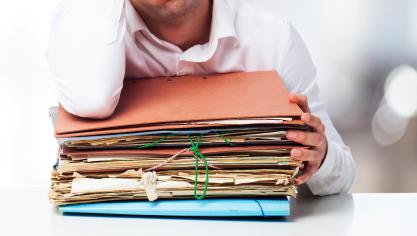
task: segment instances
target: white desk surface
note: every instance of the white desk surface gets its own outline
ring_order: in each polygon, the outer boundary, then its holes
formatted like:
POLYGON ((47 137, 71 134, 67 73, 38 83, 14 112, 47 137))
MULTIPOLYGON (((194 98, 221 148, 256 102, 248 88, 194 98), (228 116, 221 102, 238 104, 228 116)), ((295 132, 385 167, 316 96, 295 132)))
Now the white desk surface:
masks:
POLYGON ((61 236, 72 235, 100 236, 113 235, 125 236, 140 235, 152 236, 159 235, 227 236, 236 235, 242 236, 273 235, 393 235, 417 235, 417 193, 411 194, 348 194, 323 197, 299 197, 291 202, 291 217, 268 219, 214 219, 139 217, 117 217, 60 215, 54 207, 47 200, 47 189, 37 188, 24 189, 20 188, 2 188, 0 192, 0 235, 57 235, 61 236))

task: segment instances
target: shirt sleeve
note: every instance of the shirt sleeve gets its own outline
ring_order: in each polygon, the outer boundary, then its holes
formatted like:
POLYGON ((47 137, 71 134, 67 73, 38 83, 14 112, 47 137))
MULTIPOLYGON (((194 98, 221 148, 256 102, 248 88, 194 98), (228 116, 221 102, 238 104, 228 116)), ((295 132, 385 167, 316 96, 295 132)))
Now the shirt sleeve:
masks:
POLYGON ((125 49, 124 42, 125 20, 122 14, 124 0, 60 0, 51 20, 51 26, 50 37, 47 52, 47 58, 53 78, 57 86, 59 101, 65 110, 77 116, 92 118, 106 118, 112 114, 118 102, 122 88, 125 71, 125 49))
MULTIPOLYGON (((307 183, 308 187, 314 195, 326 195, 344 192, 349 190, 353 182, 355 174, 355 164, 349 147, 345 145, 341 137, 335 128, 327 112, 324 104, 320 99, 316 76, 316 69, 312 61, 308 51, 304 43, 299 35, 292 25, 288 23, 288 31, 280 47, 281 51, 277 69, 290 91, 303 94, 307 96, 310 109, 312 113, 320 118, 326 129, 325 133, 328 143, 328 148, 326 157, 320 168, 307 183)), ((304 190, 300 189, 300 192, 304 190)))

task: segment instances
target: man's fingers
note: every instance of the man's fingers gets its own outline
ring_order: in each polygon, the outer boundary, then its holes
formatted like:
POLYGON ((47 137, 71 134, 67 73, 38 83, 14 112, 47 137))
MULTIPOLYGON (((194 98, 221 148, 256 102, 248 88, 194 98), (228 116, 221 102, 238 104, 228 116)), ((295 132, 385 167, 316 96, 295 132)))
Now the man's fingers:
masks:
POLYGON ((316 150, 311 150, 300 148, 295 148, 291 150, 291 159, 293 160, 307 162, 314 162, 319 161, 319 152, 316 150))
POLYGON ((323 124, 322 123, 320 118, 309 113, 304 113, 303 115, 302 113, 301 120, 302 120, 309 126, 311 127, 318 132, 323 133, 324 133, 325 128, 323 124))
POLYGON ((314 147, 311 149, 295 148, 291 150, 291 159, 305 162, 305 168, 302 174, 296 178, 296 184, 300 185, 304 183, 313 176, 320 166, 323 156, 322 152, 324 152, 326 145, 326 139, 324 134, 325 128, 321 121, 318 117, 312 115, 308 105, 308 101, 306 95, 290 93, 289 96, 289 101, 298 105, 304 113, 302 114, 301 119, 307 125, 313 129, 313 132, 291 130, 286 133, 287 139, 304 145, 314 147))
POLYGON ((300 94, 290 93, 289 96, 289 101, 293 103, 295 103, 300 107, 303 112, 310 112, 310 110, 308 104, 307 96, 300 94))
POLYGON ((325 138, 324 137, 321 133, 316 132, 312 132, 298 131, 291 130, 286 133, 286 136, 288 140, 296 142, 307 146, 320 147, 322 146, 325 138))
POLYGON ((312 177, 317 170, 318 169, 318 165, 314 164, 310 165, 307 165, 302 174, 296 178, 295 183, 296 181, 296 185, 300 185, 304 183, 312 177))
POLYGON ((317 117, 311 114, 309 109, 307 96, 300 94, 290 93, 289 96, 289 101, 295 103, 301 108, 303 112, 305 112, 306 113, 302 114, 301 119, 308 125, 312 127, 319 132, 323 133, 325 128, 323 124, 321 122, 320 118, 317 117))

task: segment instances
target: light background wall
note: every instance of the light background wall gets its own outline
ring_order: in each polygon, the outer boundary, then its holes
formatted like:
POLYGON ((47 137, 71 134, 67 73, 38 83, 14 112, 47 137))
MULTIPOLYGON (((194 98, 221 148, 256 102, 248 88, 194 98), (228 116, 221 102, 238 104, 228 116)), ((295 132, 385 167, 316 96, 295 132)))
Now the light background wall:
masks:
MULTIPOLYGON (((352 192, 417 192, 417 121, 415 113, 411 112, 415 105, 417 90, 415 68, 417 68, 417 1, 411 0, 300 0, 296 1, 284 0, 252 0, 257 4, 285 16, 291 20, 303 37, 311 53, 319 72, 319 83, 323 98, 334 121, 345 141, 352 149, 357 165, 357 177, 352 192), (392 84, 387 83, 388 76, 392 84)), ((0 186, 48 186, 50 169, 55 160, 57 145, 53 137, 53 132, 47 113, 48 107, 57 104, 53 81, 50 77, 44 53, 47 42, 50 13, 58 0, 28 1, 30 0, 10 1, 2 0, 0 4, 0 180, 0 186)))

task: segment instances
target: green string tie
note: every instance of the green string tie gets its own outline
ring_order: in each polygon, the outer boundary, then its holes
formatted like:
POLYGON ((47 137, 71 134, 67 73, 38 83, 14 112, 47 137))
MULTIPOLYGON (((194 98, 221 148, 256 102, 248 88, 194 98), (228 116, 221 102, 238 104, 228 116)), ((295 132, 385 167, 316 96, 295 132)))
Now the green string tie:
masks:
POLYGON ((203 199, 206 195, 208 184, 209 179, 208 172, 208 165, 207 161, 205 157, 199 150, 199 145, 201 137, 201 135, 198 136, 196 141, 194 142, 192 136, 188 135, 190 142, 191 145, 190 150, 194 153, 196 162, 195 163, 195 171, 194 192, 194 197, 197 199, 203 199), (200 157, 202 159, 204 164, 205 170, 205 176, 204 189, 202 194, 200 195, 197 194, 198 179, 199 161, 200 157))
POLYGON ((229 140, 231 139, 227 139, 223 134, 216 132, 216 133, 219 137, 223 139, 223 141, 229 145, 234 146, 236 145, 229 140))
MULTIPOLYGON (((195 143, 191 135, 188 135, 191 146, 190 149, 194 154, 196 158, 195 159, 195 171, 194 192, 194 197, 197 199, 203 199, 206 195, 207 190, 208 186, 209 177, 208 172, 208 163, 205 157, 199 150, 199 146, 202 135, 201 134, 197 137, 195 143), (204 189, 202 194, 198 195, 197 191, 198 181, 199 159, 202 159, 204 164, 205 170, 205 176, 204 189)), ((170 133, 159 139, 153 142, 142 145, 136 148, 141 149, 155 146, 163 141, 170 136, 171 136, 175 133, 170 133)), ((224 142, 232 146, 236 145, 233 143, 222 134, 221 134, 217 132, 215 133, 224 140, 224 142)))
POLYGON ((174 133, 169 133, 171 134, 168 134, 161 138, 153 142, 142 145, 137 147, 138 149, 149 148, 147 147, 152 147, 160 143, 170 136, 174 135, 172 134, 174 133))

